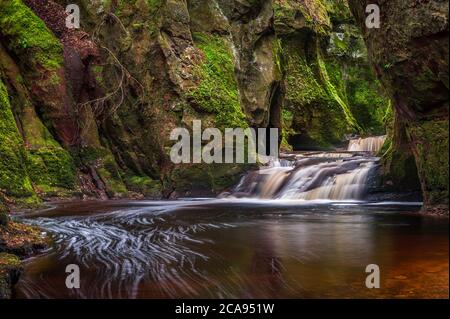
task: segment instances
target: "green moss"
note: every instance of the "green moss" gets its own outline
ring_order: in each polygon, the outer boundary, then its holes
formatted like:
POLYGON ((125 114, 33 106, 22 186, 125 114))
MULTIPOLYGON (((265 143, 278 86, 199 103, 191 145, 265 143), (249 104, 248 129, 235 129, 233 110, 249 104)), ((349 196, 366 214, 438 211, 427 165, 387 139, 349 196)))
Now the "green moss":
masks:
POLYGON ((385 190, 388 191, 399 192, 420 191, 421 189, 419 178, 417 174, 417 168, 414 156, 412 154, 409 150, 399 147, 395 147, 392 138, 389 137, 382 149, 382 165, 383 169, 382 176, 382 180, 385 190))
MULTIPOLYGON (((121 19, 126 19, 131 18, 129 24, 132 31, 139 32, 149 30, 151 36, 157 34, 159 30, 157 26, 158 22, 161 17, 161 13, 159 12, 163 7, 163 0, 121 0, 116 4, 110 3, 103 5, 113 11, 115 15, 121 19), (139 12, 139 14, 135 13, 139 12)), ((131 41, 131 38, 127 37, 126 41, 131 41)), ((124 24, 128 26, 128 23, 124 24)))
POLYGON ((45 25, 45 23, 38 17, 21 0, 0 1, 0 35, 5 46, 8 50, 10 55, 14 56, 23 77, 27 87, 32 88, 29 92, 30 96, 34 99, 33 104, 41 111, 41 117, 49 128, 53 129, 60 123, 61 117, 64 112, 61 108, 69 102, 64 96, 66 91, 63 64, 63 47, 59 41, 45 25))
POLYGON ((105 85, 103 75, 104 67, 99 65, 93 65, 91 69, 94 75, 96 81, 98 85, 100 85, 103 89, 105 85))
POLYGON ((162 0, 147 0, 147 3, 149 7, 152 11, 160 8, 162 4, 162 0))
MULTIPOLYGON (((145 0, 146 3, 150 9, 151 10, 157 9, 158 8, 162 5, 163 1, 164 0, 145 0)), ((119 3, 119 9, 123 9, 123 7, 127 5, 131 5, 133 6, 139 1, 135 0, 120 0, 119 3)))
POLYGON ((19 55, 23 54, 34 58, 35 68, 38 65, 50 70, 61 68, 63 61, 63 51, 62 46, 57 39, 46 26, 44 22, 37 17, 21 0, 0 1, 0 32, 7 40, 8 48, 19 55))
POLYGON ((367 49, 360 31, 355 24, 349 22, 345 24, 339 24, 335 27, 330 35, 329 44, 327 50, 328 55, 337 57, 345 59, 344 61, 352 62, 356 63, 365 62, 368 69, 369 67, 367 59, 367 49))
POLYGON ((71 156, 67 151, 59 147, 44 147, 34 150, 28 150, 28 169, 29 175, 33 182, 39 188, 45 192, 50 192, 54 188, 58 188, 73 189, 75 186, 75 167, 71 156))
POLYGON ((321 86, 305 57, 295 53, 287 56, 287 73, 286 77, 287 81, 287 98, 292 101, 294 101, 300 105, 306 105, 318 100, 327 100, 326 93, 321 86))
POLYGON ((274 3, 275 17, 275 26, 278 36, 282 41, 283 69, 285 76, 285 109, 293 113, 292 126, 285 129, 284 136, 292 137, 292 143, 301 148, 329 148, 340 146, 346 134, 354 133, 362 135, 385 134, 385 124, 383 118, 389 105, 389 100, 383 92, 370 67, 367 57, 367 51, 360 31, 355 24, 345 0, 321 0, 319 1, 278 1, 274 3))
POLYGON ((26 170, 26 155, 22 139, 17 128, 15 120, 10 107, 9 98, 5 86, 0 79, 0 190, 4 191, 6 195, 12 196, 18 200, 28 203, 37 201, 36 197, 26 170))
POLYGON ((109 150, 105 148, 101 147, 92 147, 86 146, 88 147, 82 147, 79 151, 79 158, 77 158, 77 162, 76 164, 77 166, 88 165, 94 165, 98 162, 97 161, 110 154, 109 150))
POLYGON ((100 167, 96 169, 98 173, 105 185, 107 193, 111 196, 113 197, 118 196, 122 194, 126 194, 127 193, 127 189, 121 180, 113 176, 115 172, 110 171, 104 167, 100 167))
POLYGON ((297 24, 299 12, 304 19, 307 28, 318 34, 326 35, 330 31, 331 23, 328 15, 327 8, 321 0, 305 0, 301 1, 293 0, 286 0, 282 1, 274 1, 274 13, 275 27, 278 29, 283 30, 295 28, 297 24))
POLYGON ((139 193, 149 197, 160 197, 160 182, 153 180, 146 176, 138 176, 131 173, 120 168, 117 163, 114 156, 109 149, 102 147, 85 147, 80 150, 79 156, 80 156, 78 165, 85 166, 90 166, 94 167, 105 186, 109 196, 114 197, 127 195, 129 191, 139 193))
POLYGON ((99 176, 105 185, 107 193, 112 197, 128 193, 123 181, 120 170, 111 151, 104 147, 84 147, 79 150, 79 152, 76 165, 81 167, 86 166, 94 167, 96 170, 99 176))
POLYGON ((240 105, 238 89, 234 71, 234 62, 231 50, 223 38, 216 36, 196 33, 194 36, 196 46, 204 53, 204 59, 196 68, 194 72, 197 78, 199 83, 197 87, 189 90, 188 97, 192 99, 197 108, 205 112, 216 114, 216 125, 223 128, 228 127, 232 128, 237 127, 247 127, 244 114, 240 105))
POLYGON ((171 183, 173 187, 178 193, 183 195, 188 192, 197 191, 212 193, 212 187, 209 174, 207 165, 201 164, 196 165, 184 165, 176 167, 172 172, 170 177, 171 183))
POLYGON ((449 144, 448 119, 443 119, 433 121, 425 120, 417 122, 409 123, 407 127, 407 131, 410 139, 415 142, 415 153, 418 170, 424 189, 427 204, 443 204, 448 203, 449 175, 449 165, 448 160, 449 144))
POLYGON ((160 181, 153 180, 147 176, 138 176, 134 175, 125 177, 125 183, 128 189, 134 192, 140 193, 147 197, 152 198, 157 198, 161 197, 161 191, 162 186, 160 181))
POLYGON ((0 299, 6 299, 11 298, 11 288, 12 286, 18 278, 21 270, 21 264, 20 260, 17 256, 10 254, 4 253, 0 253, 0 299))
POLYGON ((219 194, 224 191, 229 190, 236 185, 237 185, 242 176, 251 169, 256 167, 252 164, 221 164, 215 163, 208 166, 208 173, 210 177, 212 189, 215 193, 215 194, 219 194))
POLYGON ((103 182, 104 182, 107 190, 110 196, 116 196, 127 193, 127 189, 121 177, 119 168, 112 153, 106 149, 102 149, 104 150, 99 150, 98 154, 104 153, 101 156, 94 165, 103 182))
POLYGON ((341 107, 347 121, 352 127, 358 131, 362 130, 353 115, 349 107, 345 101, 340 95, 338 91, 331 81, 324 61, 320 53, 320 48, 317 51, 317 60, 321 78, 322 78, 323 82, 328 93, 338 104, 341 107))
POLYGON ((11 254, 4 253, 0 253, 0 269, 4 269, 7 267, 16 267, 20 266, 20 262, 21 264, 19 257, 16 256, 11 254))
MULTIPOLYGON (((24 159, 26 170, 35 190, 41 194, 58 193, 61 187, 66 188, 66 191, 74 187, 74 176, 75 174, 71 157, 68 152, 64 150, 54 138, 43 124, 35 111, 34 106, 26 87, 23 83, 19 83, 20 77, 15 75, 19 72, 13 61, 3 51, 0 60, 5 73, 8 74, 8 86, 10 93, 10 106, 18 120, 21 134, 20 138, 25 146, 24 159)), ((60 78, 58 77, 51 77, 56 81, 60 78)))
POLYGON ((292 147, 288 142, 291 137, 295 134, 295 132, 292 127, 293 126, 294 114, 289 110, 284 109, 283 111, 282 109, 282 118, 281 116, 282 124, 282 141, 280 146, 281 150, 286 151, 292 151, 292 147))
MULTIPOLYGON (((327 148, 340 143, 344 135, 355 130, 349 122, 342 107, 339 105, 335 95, 329 94, 335 92, 332 88, 326 87, 323 74, 319 68, 318 55, 315 46, 307 48, 303 46, 305 39, 297 38, 283 38, 282 42, 285 79, 285 110, 293 114, 292 125, 287 129, 289 133, 284 135, 287 137, 296 135, 301 138, 301 145, 295 145, 302 148, 327 148)), ((329 78, 325 77, 330 85, 333 86, 329 78)), ((324 75, 328 76, 328 72, 324 75)), ((338 96, 339 100, 343 100, 338 96)))
POLYGON ((8 255, 2 253, 0 256, 0 299, 7 299, 11 298, 11 290, 12 282, 11 274, 14 269, 18 269, 20 265, 17 265, 16 259, 14 255, 8 255))
POLYGON ((254 166, 246 164, 217 164, 215 163, 210 165, 206 164, 180 165, 173 170, 170 177, 172 186, 180 196, 198 195, 214 196, 236 185, 244 173, 254 166))
POLYGON ((331 35, 327 50, 327 54, 324 58, 324 62, 330 81, 335 88, 338 94, 347 105, 360 127, 360 134, 369 135, 380 135, 385 134, 385 123, 383 119, 390 102, 370 66, 367 56, 367 51, 361 34, 359 30, 354 24, 347 22, 347 23, 337 25, 331 35))
POLYGON ((272 47, 273 47, 273 51, 274 63, 275 63, 277 72, 279 76, 276 77, 281 77, 281 76, 283 73, 283 50, 282 43, 281 39, 274 39, 272 47))
POLYGON ((353 18, 348 5, 348 1, 346 0, 321 0, 327 11, 331 21, 334 23, 339 23, 348 22, 353 20, 353 18))
POLYGON ((349 110, 359 126, 359 133, 366 135, 382 135, 386 133, 386 124, 384 118, 388 109, 390 108, 390 101, 382 91, 380 83, 376 80, 367 63, 359 63, 355 61, 352 63, 343 62, 329 57, 326 63, 326 66, 330 81, 334 86, 339 95, 348 106, 349 110))

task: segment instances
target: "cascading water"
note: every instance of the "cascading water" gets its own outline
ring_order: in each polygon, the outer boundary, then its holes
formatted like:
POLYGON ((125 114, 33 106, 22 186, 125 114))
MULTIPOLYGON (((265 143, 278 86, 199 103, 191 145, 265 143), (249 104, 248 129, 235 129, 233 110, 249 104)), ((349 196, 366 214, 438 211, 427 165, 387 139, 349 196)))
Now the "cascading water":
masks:
POLYGON ((344 152, 316 153, 306 153, 290 155, 288 159, 274 160, 269 166, 258 171, 247 174, 241 181, 229 197, 244 197, 270 199, 277 199, 328 200, 362 200, 367 190, 368 179, 375 173, 380 159, 372 155, 381 149, 386 137, 382 136, 350 141, 348 151, 344 152))
MULTIPOLYGON (((437 282, 432 282, 427 275, 423 291, 427 293, 437 287, 442 287, 442 295, 448 292, 444 284, 448 281, 448 259, 445 254, 448 248, 448 226, 444 235, 428 222, 421 224, 415 215, 401 214, 390 215, 392 211, 361 202, 353 205, 338 203, 306 202, 313 199, 346 200, 363 198, 371 175, 377 167, 379 159, 369 152, 343 152, 285 154, 260 171, 248 173, 230 196, 281 200, 188 199, 172 201, 121 201, 61 203, 52 208, 23 216, 21 221, 38 226, 52 236, 52 248, 35 257, 23 261, 24 272, 15 288, 14 298, 175 298, 179 299, 200 298, 254 298, 261 299, 330 297, 329 291, 336 288, 336 297, 373 297, 358 278, 351 282, 356 264, 365 266, 368 260, 375 260, 382 265, 392 265, 395 257, 402 275, 411 276, 404 269, 409 268, 412 276, 424 270, 421 263, 418 268, 405 265, 406 256, 393 252, 420 249, 413 254, 428 262, 438 263, 437 282), (64 273, 67 265, 80 266, 80 289, 67 289, 64 273), (405 223, 416 227, 416 232, 403 232, 391 227, 404 227, 405 223), (424 235, 424 228, 433 235, 432 240, 424 235), (306 201, 284 201, 284 199, 301 199, 306 201), (437 253, 428 247, 438 247, 437 253), (371 227, 381 223, 384 227, 371 227)), ((396 288, 391 296, 396 296, 400 293, 396 288)), ((408 294, 416 285, 406 288, 408 294)), ((403 211, 396 207, 394 211, 403 211)))
POLYGON ((386 136, 378 136, 376 137, 362 138, 350 140, 348 151, 353 152, 373 152, 375 153, 379 151, 382 147, 386 140, 386 136))

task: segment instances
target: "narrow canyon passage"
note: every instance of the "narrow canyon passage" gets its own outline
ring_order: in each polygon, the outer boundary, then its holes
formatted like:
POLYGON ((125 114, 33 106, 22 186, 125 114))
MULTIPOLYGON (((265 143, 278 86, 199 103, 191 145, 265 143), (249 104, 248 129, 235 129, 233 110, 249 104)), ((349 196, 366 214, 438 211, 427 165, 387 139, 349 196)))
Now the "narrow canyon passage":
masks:
POLYGON ((381 1, 359 0, 75 0, 0 0, 0 299, 69 298, 415 298, 447 298, 449 261, 448 158, 449 63, 448 0, 397 0, 381 1), (380 269, 381 288, 367 289, 368 265, 380 269), (80 269, 80 289, 68 288, 68 269, 80 269), (254 161, 255 145, 267 147, 258 161, 254 161), (255 144, 250 139, 249 128, 258 132, 255 144))

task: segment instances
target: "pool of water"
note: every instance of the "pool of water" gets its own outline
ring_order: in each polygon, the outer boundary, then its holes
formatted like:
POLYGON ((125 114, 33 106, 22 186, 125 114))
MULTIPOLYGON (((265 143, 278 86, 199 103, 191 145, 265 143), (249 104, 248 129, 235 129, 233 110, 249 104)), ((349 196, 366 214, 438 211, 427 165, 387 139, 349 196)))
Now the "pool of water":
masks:
POLYGON ((232 200, 198 199, 171 201, 103 201, 60 203, 49 209, 20 217, 24 222, 40 226, 54 238, 54 245, 45 252, 24 262, 24 273, 15 289, 15 298, 448 298, 448 283, 449 261, 448 251, 449 231, 448 219, 420 215, 418 203, 381 203, 314 201, 232 200), (365 266, 374 263, 380 267, 381 289, 367 289, 365 266), (66 284, 66 265, 75 264, 80 268, 80 289, 67 289, 66 284))

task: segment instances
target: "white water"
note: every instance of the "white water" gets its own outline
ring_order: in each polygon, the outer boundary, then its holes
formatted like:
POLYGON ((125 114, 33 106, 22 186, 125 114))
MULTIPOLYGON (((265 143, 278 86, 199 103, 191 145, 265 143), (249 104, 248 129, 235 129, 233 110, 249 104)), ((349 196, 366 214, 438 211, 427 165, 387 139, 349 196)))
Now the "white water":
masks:
POLYGON ((289 160, 285 159, 272 161, 269 166, 256 172, 252 172, 243 177, 239 184, 228 197, 286 200, 362 200, 367 192, 369 179, 375 172, 378 166, 379 158, 372 155, 379 151, 386 140, 384 136, 353 140, 349 141, 348 152, 332 152, 293 154, 289 155, 289 160), (360 152, 368 152, 363 154, 360 152))
MULTIPOLYGON (((282 200, 240 199, 191 199, 174 201, 120 202, 83 202, 67 203, 39 213, 22 221, 39 226, 52 234, 53 247, 41 255, 24 261, 25 271, 16 287, 20 298, 163 298, 240 298, 273 297, 274 286, 280 292, 292 291, 286 297, 303 296, 304 290, 298 283, 298 274, 290 268, 281 267, 284 260, 297 263, 302 270, 310 260, 311 271, 304 272, 310 275, 317 266, 317 257, 321 255, 328 264, 329 251, 340 257, 353 256, 355 251, 371 251, 366 249, 374 237, 371 232, 381 227, 367 227, 373 225, 375 216, 368 203, 282 200), (64 279, 64 270, 69 263, 80 266, 82 276, 81 289, 67 289, 64 279), (282 279, 283 285, 272 285, 273 279, 270 275, 282 279), (262 277, 265 285, 259 286, 262 277)), ((349 258, 340 258, 337 265, 342 265, 342 261, 349 258)), ((371 256, 360 256, 363 262, 371 256)), ((391 232, 387 232, 388 240, 392 238, 391 232)), ((382 217, 384 228, 387 220, 382 217)), ((420 239, 424 235, 420 227, 420 239)), ((387 202, 379 205, 392 205, 387 202)))
POLYGON ((382 147, 386 140, 386 136, 378 136, 376 137, 362 138, 351 140, 350 140, 349 144, 348 151, 355 152, 369 152, 376 153, 380 151, 382 147))
POLYGON ((348 158, 336 158, 334 153, 329 156, 325 154, 302 156, 298 159, 290 161, 283 161, 283 164, 275 163, 269 168, 247 174, 241 181, 234 191, 231 197, 248 197, 252 198, 289 200, 293 199, 312 200, 359 200, 363 199, 368 179, 377 166, 378 158, 372 157, 355 156, 348 158))

